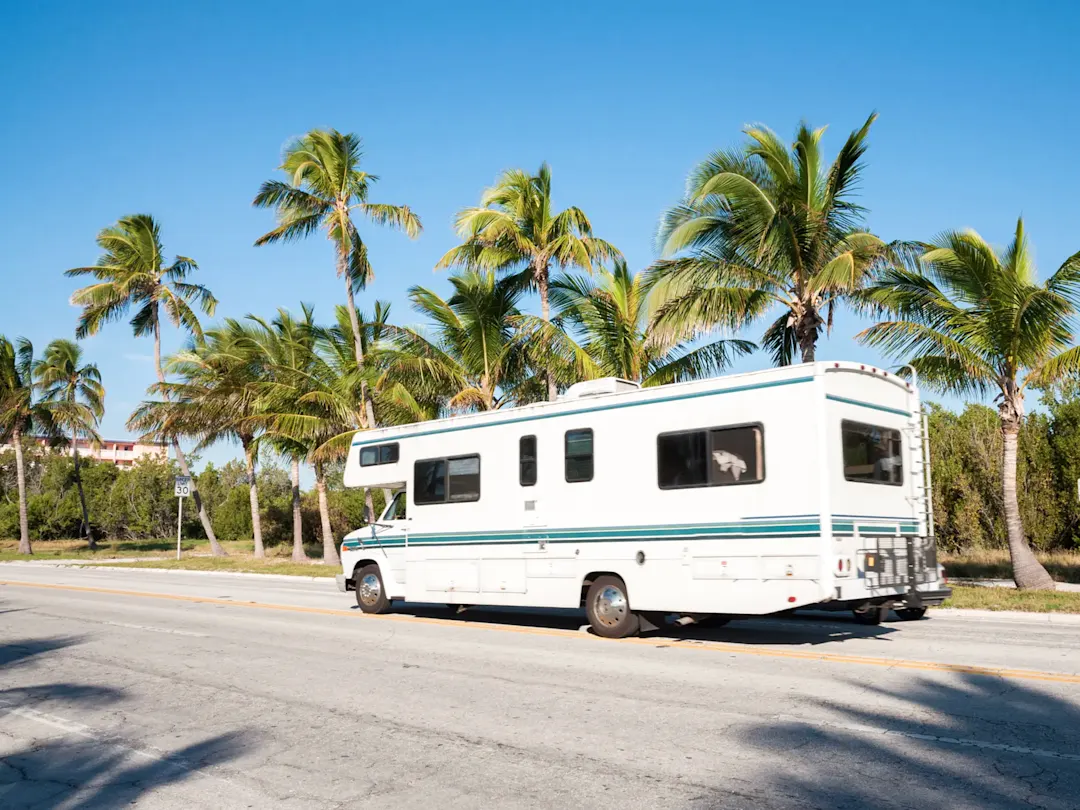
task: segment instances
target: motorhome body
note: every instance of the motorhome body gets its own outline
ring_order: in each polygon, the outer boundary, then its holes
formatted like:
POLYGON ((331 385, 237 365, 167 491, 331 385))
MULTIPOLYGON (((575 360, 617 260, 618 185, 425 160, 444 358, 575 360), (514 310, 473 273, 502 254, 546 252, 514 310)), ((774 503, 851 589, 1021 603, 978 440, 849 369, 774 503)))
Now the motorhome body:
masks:
POLYGON ((348 458, 344 484, 398 491, 378 523, 351 533, 343 542, 341 588, 356 588, 361 608, 384 611, 391 601, 585 608, 596 631, 622 636, 666 613, 689 616, 766 614, 811 605, 855 610, 866 621, 877 621, 889 604, 903 604, 911 617, 947 596, 934 553, 927 445, 917 389, 910 383, 879 369, 852 363, 814 363, 646 389, 620 380, 596 380, 574 386, 558 401, 356 433, 348 458))

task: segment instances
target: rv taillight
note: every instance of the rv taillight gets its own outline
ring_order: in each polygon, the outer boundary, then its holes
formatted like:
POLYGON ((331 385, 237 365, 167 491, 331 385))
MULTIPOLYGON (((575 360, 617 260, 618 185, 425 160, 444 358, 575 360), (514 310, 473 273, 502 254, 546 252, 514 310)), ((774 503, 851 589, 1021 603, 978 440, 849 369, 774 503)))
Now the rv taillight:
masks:
POLYGON ((838 559, 838 571, 843 573, 844 563, 842 559, 838 559))

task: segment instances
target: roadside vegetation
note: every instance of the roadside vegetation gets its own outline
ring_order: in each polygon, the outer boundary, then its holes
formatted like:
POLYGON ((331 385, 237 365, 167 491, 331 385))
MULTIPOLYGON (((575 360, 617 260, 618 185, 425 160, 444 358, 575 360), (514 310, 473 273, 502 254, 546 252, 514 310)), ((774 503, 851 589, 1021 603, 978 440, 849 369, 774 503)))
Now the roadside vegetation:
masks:
POLYGON ((77 438, 97 441, 106 387, 72 341, 54 341, 39 358, 29 340, 0 336, 0 441, 13 448, 0 454, 0 538, 17 538, 19 554, 51 552, 41 541, 78 536, 104 550, 170 535, 175 511, 171 476, 190 473, 200 450, 224 439, 239 444, 244 460, 198 472, 183 536, 207 543, 210 555, 227 559, 241 540, 254 560, 270 560, 286 550, 293 564, 314 558, 334 567, 342 535, 359 526, 363 505, 379 509, 384 493, 344 491, 340 472, 354 431, 553 399, 574 382, 615 374, 648 386, 713 376, 726 370, 737 357, 761 349, 775 365, 814 360, 839 308, 847 306, 872 320, 856 340, 916 369, 923 390, 995 400, 997 409, 971 404, 960 414, 933 407, 930 421, 937 533, 943 552, 1009 550, 1009 574, 1023 590, 1051 589, 1064 572, 1039 554, 1080 548, 1080 513, 1073 488, 1080 473, 1080 347, 1074 346, 1080 289, 1080 252, 1040 279, 1022 219, 1002 250, 971 230, 887 241, 867 229, 867 211, 856 202, 876 115, 872 115, 831 155, 823 148, 823 130, 801 125, 790 142, 760 124, 692 167, 684 195, 660 218, 657 261, 632 269, 583 209, 560 202, 552 168, 506 170, 454 219, 458 242, 435 268, 449 272, 450 297, 421 286, 407 292, 414 313, 392 313, 385 302, 356 303, 377 271, 364 236, 371 227, 387 227, 418 239, 422 220, 408 205, 370 200, 377 177, 363 167, 361 138, 331 129, 311 131, 288 145, 277 178, 262 183, 252 204, 273 212, 276 221, 255 246, 322 237, 345 293, 343 305, 318 314, 307 304, 205 325, 218 305, 195 258, 167 253, 159 221, 144 212, 123 217, 99 231, 97 262, 65 271, 90 282, 72 293, 78 340, 125 320, 133 336, 153 343, 155 380, 126 423, 131 433, 172 445, 172 461, 143 460, 129 470, 56 453, 77 438), (186 337, 184 350, 162 358, 160 337, 169 328, 186 337), (314 491, 300 491, 302 467, 314 473, 314 491), (1024 399, 1040 395, 1045 410, 1029 414, 1024 399))
POLYGON ((1080 614, 1080 593, 1072 592, 1041 590, 1022 590, 1000 587, 964 586, 953 585, 953 595, 941 606, 945 608, 958 608, 997 611, 1012 611, 1050 613, 1069 613, 1080 614))
MULTIPOLYGON (((1011 562, 1007 550, 999 548, 973 549, 959 553, 942 555, 940 560, 950 580, 966 579, 1011 580, 1011 562)), ((1080 551, 1037 552, 1036 557, 1056 582, 1080 584, 1080 551)))

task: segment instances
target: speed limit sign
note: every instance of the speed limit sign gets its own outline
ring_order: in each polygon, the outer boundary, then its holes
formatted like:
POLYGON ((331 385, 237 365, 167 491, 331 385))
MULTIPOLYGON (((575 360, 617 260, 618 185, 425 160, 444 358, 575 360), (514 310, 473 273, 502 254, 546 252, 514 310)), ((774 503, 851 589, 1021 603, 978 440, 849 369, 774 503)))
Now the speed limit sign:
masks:
POLYGON ((185 498, 190 496, 191 490, 191 476, 175 476, 174 481, 174 495, 179 498, 185 498))

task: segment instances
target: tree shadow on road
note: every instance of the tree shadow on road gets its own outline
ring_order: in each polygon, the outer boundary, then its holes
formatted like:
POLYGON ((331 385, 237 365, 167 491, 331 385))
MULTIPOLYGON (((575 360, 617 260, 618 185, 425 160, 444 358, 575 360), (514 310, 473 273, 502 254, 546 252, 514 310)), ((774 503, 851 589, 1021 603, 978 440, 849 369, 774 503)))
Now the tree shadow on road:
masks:
MULTIPOLYGON (((92 808, 112 808, 134 803, 142 796, 163 787, 192 779, 207 767, 227 763, 255 745, 246 729, 215 736, 167 753, 148 748, 146 744, 127 740, 122 730, 119 735, 100 732, 74 719, 71 709, 80 710, 75 716, 85 719, 94 710, 122 705, 127 698, 124 690, 102 685, 61 682, 10 686, 0 690, 0 808, 45 810, 63 804, 66 810, 88 810, 92 808)), ((35 672, 38 665, 47 666, 47 656, 83 642, 80 637, 21 638, 0 643, 0 675, 8 675, 24 665, 35 672)))
POLYGON ((31 662, 39 656, 79 644, 83 643, 83 636, 58 636, 49 638, 28 638, 8 640, 0 642, 0 669, 14 668, 31 662))
MULTIPOLYGON (((166 754, 129 747, 123 743, 68 735, 42 743, 37 742, 21 750, 5 753, 0 763, 0 805, 9 810, 53 808, 61 804, 68 810, 102 810, 133 804, 141 797, 164 787, 191 779, 208 766, 225 764, 250 748, 245 731, 214 736, 166 754)), ((224 807, 228 799, 219 795, 224 807)))
MULTIPOLYGON (((863 681, 837 682, 832 696, 813 699, 800 708, 800 718, 780 716, 768 724, 731 730, 727 743, 763 770, 744 769, 745 779, 768 798, 761 806, 820 808, 979 808, 983 810, 1012 810, 1021 807, 1073 810, 1080 806, 1080 706, 1071 696, 1076 686, 1031 686, 1019 681, 979 675, 958 675, 943 679, 923 678, 898 691, 863 681)), ((730 797, 721 790, 690 805, 696 810, 730 805, 730 797)))

